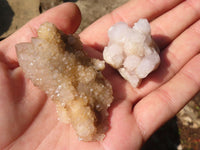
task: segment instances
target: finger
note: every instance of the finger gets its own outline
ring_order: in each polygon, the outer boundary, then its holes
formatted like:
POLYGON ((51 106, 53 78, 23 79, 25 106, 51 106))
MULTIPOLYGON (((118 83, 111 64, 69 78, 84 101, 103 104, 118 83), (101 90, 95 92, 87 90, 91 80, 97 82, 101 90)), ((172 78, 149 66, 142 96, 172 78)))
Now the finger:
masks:
POLYGON ((132 26, 134 22, 141 18, 147 18, 150 20, 160 15, 174 7, 183 1, 183 0, 158 1, 146 0, 132 0, 117 9, 114 10, 114 11, 107 15, 101 18, 91 25, 80 34, 81 39, 85 44, 90 46, 96 49, 102 50, 102 48, 106 45, 108 40, 107 35, 108 28, 114 24, 115 23, 121 21, 123 21, 127 23, 131 26, 132 26))
POLYGON ((166 82, 176 74, 189 60, 200 52, 200 41, 199 43, 200 35, 200 20, 195 23, 172 42, 171 45, 161 52, 161 63, 158 69, 154 73, 150 74, 147 78, 143 80, 141 85, 137 91, 141 96, 145 96, 146 95, 150 92, 154 90, 166 82))
POLYGON ((145 140, 159 127, 165 122, 177 113, 200 89, 200 67, 199 69, 200 63, 200 54, 197 55, 197 56, 193 58, 190 62, 183 67, 177 75, 168 82, 154 92, 153 92, 138 103, 135 107, 133 111, 133 113, 136 118, 138 124, 145 140))
POLYGON ((161 49, 165 47, 166 46, 181 33, 192 24, 197 21, 200 17, 200 5, 199 1, 193 0, 188 0, 186 1, 185 1, 173 9, 156 19, 151 22, 152 32, 154 39, 161 49))
POLYGON ((0 43, 0 52, 2 52, 8 61, 7 63, 12 66, 12 65, 16 65, 17 57, 16 59, 15 47, 16 43, 30 41, 31 37, 33 37, 37 36, 37 30, 42 23, 46 22, 50 22, 56 25, 58 28, 66 33, 71 33, 75 32, 79 25, 80 24, 81 16, 80 12, 77 6, 73 3, 65 3, 47 11, 39 16, 33 19, 26 24, 20 29, 12 35, 0 43))

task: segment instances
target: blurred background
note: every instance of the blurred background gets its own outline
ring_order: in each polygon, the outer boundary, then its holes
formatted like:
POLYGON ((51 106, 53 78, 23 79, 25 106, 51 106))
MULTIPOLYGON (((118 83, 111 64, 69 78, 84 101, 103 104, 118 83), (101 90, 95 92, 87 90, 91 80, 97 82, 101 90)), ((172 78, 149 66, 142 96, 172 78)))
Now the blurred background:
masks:
MULTIPOLYGON (((79 7, 81 11, 82 15, 82 22, 77 32, 79 33, 90 24, 105 14, 108 13, 117 7, 128 1, 129 0, 0 0, 0 40, 2 40, 14 32, 27 22, 34 17, 47 10, 51 8, 64 2, 72 2, 76 3, 79 7)), ((200 150, 200 92, 193 98, 192 98, 191 102, 187 105, 172 119, 165 124, 153 135, 151 137, 143 147, 142 150, 200 150)))

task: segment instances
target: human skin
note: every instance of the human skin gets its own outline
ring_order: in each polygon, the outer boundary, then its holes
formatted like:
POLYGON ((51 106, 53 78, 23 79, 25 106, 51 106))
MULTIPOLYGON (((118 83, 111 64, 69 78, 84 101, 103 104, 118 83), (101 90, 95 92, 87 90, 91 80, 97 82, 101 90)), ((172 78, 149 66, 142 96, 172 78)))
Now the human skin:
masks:
POLYGON ((145 79, 138 88, 133 88, 114 71, 111 67, 107 67, 103 73, 112 85, 115 99, 109 110, 110 128, 102 142, 85 142, 79 141, 72 127, 57 120, 55 106, 45 93, 33 85, 30 80, 26 78, 18 63, 15 50, 15 44, 22 42, 29 42, 31 38, 37 36, 36 32, 40 24, 48 21, 54 23, 58 28, 66 33, 74 33, 80 23, 81 16, 79 11, 75 4, 69 3, 65 3, 50 10, 28 22, 28 23, 8 38, 0 42, 0 136, 0 149, 5 150, 9 149, 32 150, 58 150, 62 149, 71 150, 136 150, 140 149, 150 136, 164 123, 175 115, 200 89, 200 27, 200 0, 170 0, 166 1, 144 0, 132 0, 101 18, 91 25, 80 34, 81 41, 83 42, 85 51, 91 56, 101 58, 103 47, 108 43, 107 31, 110 26, 119 21, 124 21, 131 26, 140 18, 148 18, 151 24, 153 38, 158 44, 160 48, 161 63, 159 68, 145 79))

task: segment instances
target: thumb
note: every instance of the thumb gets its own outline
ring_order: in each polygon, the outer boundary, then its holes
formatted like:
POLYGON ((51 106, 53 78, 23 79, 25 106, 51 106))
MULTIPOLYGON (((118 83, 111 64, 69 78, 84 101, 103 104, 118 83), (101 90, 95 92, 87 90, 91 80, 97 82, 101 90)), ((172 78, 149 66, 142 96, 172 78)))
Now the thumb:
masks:
POLYGON ((4 58, 0 57, 1 61, 3 61, 12 68, 17 66, 18 65, 17 60, 15 49, 15 45, 18 43, 23 42, 28 42, 32 39, 30 38, 33 37, 37 36, 37 30, 42 23, 46 22, 50 22, 54 24, 61 30, 66 34, 70 34, 74 33, 80 24, 81 20, 81 14, 78 7, 73 3, 65 3, 61 5, 60 5, 49 10, 35 18, 31 20, 27 23, 21 28, 10 36, 4 40, 0 42, 0 53, 4 58))

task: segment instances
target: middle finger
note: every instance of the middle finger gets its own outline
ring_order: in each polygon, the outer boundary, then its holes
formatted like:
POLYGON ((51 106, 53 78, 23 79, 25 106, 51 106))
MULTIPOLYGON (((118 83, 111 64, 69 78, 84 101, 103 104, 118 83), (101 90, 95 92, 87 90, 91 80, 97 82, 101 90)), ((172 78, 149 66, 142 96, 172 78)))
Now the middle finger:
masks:
POLYGON ((193 0, 189 0, 185 1, 173 9, 159 17, 151 22, 152 34, 156 42, 161 49, 165 47, 181 33, 192 24, 199 19, 200 15, 200 5, 199 1, 193 0))

